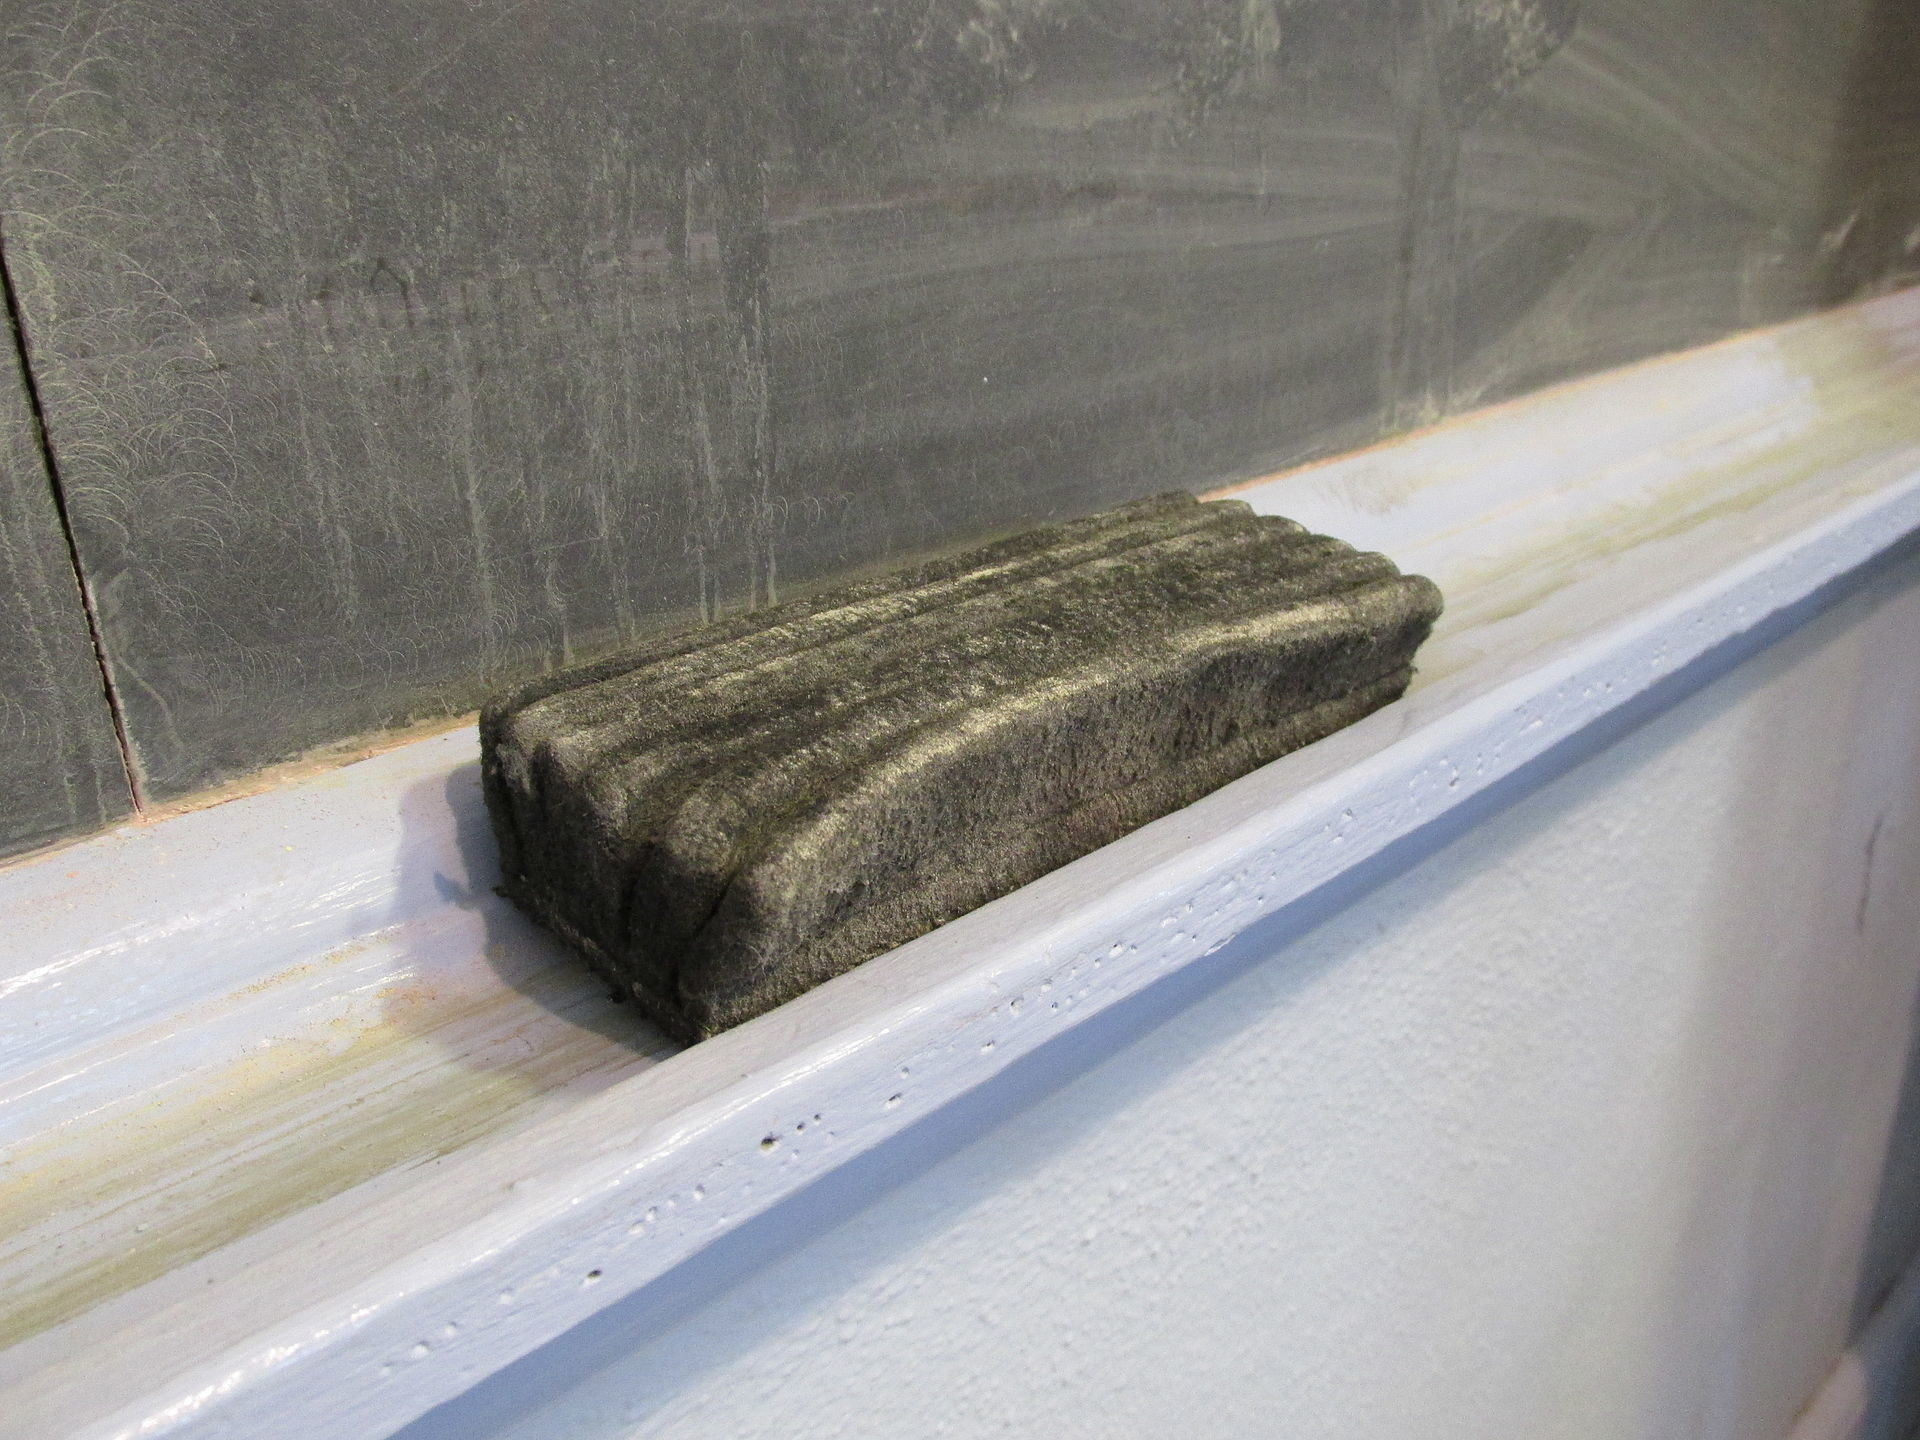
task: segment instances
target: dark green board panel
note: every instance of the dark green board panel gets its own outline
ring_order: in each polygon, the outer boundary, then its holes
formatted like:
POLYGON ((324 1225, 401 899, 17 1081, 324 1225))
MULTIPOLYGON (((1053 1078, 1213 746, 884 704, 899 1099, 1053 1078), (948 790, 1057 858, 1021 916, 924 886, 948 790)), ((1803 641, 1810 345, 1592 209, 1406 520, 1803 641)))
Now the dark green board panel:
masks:
POLYGON ((927 0, 898 4, 653 0, 338 0, 35 0, 8 10, 4 116, 18 280, 77 533, 147 784, 172 796, 354 733, 472 707, 497 685, 648 633, 900 559, 1174 487, 1203 490, 1569 376, 1698 342, 1891 284, 1914 266, 1917 41, 1903 0, 927 0))

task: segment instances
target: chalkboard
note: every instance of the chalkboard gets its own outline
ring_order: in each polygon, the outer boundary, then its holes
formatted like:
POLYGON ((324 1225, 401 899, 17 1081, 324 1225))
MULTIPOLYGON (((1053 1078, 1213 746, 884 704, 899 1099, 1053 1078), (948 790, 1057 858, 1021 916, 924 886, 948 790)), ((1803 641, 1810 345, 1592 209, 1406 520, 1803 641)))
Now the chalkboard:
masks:
MULTIPOLYGON (((938 0, 875 5, 843 0, 335 0, 32 0, 9 9, 0 85, 11 278, 134 761, 148 795, 171 798, 345 737, 468 709, 506 681, 868 568, 1176 486, 1202 491, 1581 373, 1776 320, 1912 274, 1917 120, 1899 77, 1920 67, 1900 0, 938 0)), ((7 743, 9 785, 58 790, 49 752, 7 743)))
POLYGON ((0 854, 30 849, 99 826, 129 813, 132 799, 79 588, 59 516, 9 318, 0 311, 0 605, 7 621, 0 633, 0 854))

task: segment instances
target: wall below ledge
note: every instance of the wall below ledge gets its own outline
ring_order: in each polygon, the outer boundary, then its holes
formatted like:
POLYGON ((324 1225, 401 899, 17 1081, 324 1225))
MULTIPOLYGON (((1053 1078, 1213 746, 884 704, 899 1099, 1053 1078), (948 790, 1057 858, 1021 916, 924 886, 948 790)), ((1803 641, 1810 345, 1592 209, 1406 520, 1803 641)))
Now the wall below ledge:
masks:
MULTIPOLYGON (((1893 563, 1785 638, 1477 823, 1450 824, 1363 879, 1273 917, 1221 953, 1098 1019, 401 1433, 409 1440, 811 1440, 815 1437, 1217 1437, 1223 1440, 1626 1440, 1782 1438, 1911 1259, 1920 1230, 1920 1074, 1913 1073, 1920 913, 1920 561, 1893 563)), ((1862 1439, 1901 1440, 1917 1419, 1883 1403, 1862 1439)))

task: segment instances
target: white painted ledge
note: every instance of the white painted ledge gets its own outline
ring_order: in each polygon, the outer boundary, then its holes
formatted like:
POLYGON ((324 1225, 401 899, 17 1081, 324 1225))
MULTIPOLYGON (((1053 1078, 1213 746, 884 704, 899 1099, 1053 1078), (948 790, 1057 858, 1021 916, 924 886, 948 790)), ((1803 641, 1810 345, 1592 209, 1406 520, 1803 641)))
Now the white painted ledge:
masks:
POLYGON ((1098 1010, 1207 955, 1243 929, 1416 830, 1722 644, 1871 560, 1920 527, 1920 291, 1575 385, 1242 490, 1255 504, 1385 551, 1439 581, 1451 604, 1406 700, 747 1025, 679 1054, 611 1004, 575 966, 493 897, 468 729, 433 738, 295 786, 109 835, 0 873, 0 1337, 0 1436, 378 1437, 475 1383, 1098 1010))

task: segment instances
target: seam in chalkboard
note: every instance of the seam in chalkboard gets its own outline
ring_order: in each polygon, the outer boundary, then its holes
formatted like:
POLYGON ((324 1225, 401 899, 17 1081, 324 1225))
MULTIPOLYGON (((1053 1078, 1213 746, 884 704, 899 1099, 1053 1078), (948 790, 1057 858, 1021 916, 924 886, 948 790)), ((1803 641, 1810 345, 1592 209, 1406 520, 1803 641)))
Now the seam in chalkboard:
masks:
POLYGON ((25 319, 18 298, 6 246, 4 218, 0 216, 0 296, 4 296, 7 330, 19 363, 35 443, 42 462, 65 546, 69 567, 78 592, 103 695, 111 719, 124 777, 136 817, 145 812, 148 805, 127 726, 125 712, 108 658, 94 595, 84 570, 56 454, 51 439, 33 360, 29 349, 25 319))

